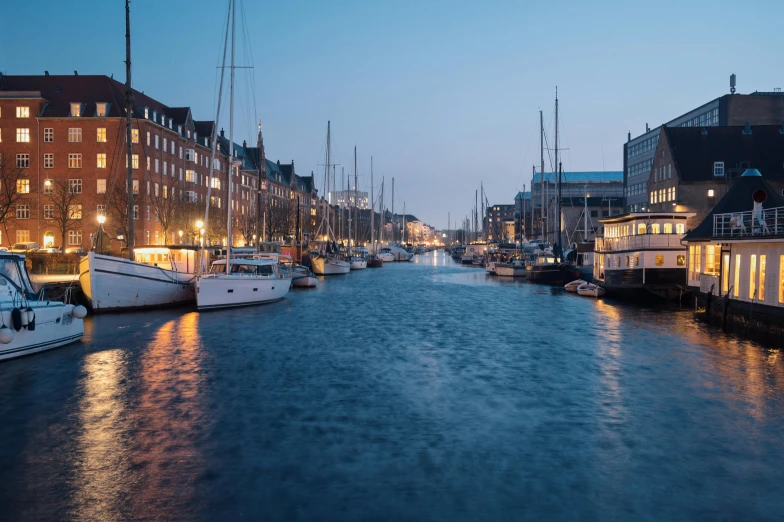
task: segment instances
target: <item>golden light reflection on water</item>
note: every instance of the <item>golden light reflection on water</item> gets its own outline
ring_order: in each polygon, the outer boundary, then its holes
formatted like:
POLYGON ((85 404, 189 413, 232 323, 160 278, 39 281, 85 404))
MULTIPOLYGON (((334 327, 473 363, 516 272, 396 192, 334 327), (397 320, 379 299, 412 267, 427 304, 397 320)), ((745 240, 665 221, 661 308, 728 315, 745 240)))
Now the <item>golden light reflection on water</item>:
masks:
POLYGON ((204 461, 195 444, 207 427, 204 418, 204 393, 201 377, 201 359, 203 354, 198 334, 198 314, 190 313, 160 325, 146 345, 128 350, 141 350, 136 354, 127 354, 124 349, 110 349, 88 354, 85 360, 82 397, 79 404, 80 430, 72 506, 73 518, 80 520, 105 520, 158 517, 180 519, 198 503, 192 485, 203 471, 204 461), (128 358, 138 357, 138 364, 129 369, 128 358))
POLYGON ((127 413, 126 394, 127 378, 127 362, 121 349, 113 349, 90 354, 85 357, 83 392, 78 414, 81 427, 77 441, 78 448, 73 503, 75 518, 83 520, 109 520, 115 518, 125 496, 130 466, 129 450, 131 445, 126 433, 127 413))

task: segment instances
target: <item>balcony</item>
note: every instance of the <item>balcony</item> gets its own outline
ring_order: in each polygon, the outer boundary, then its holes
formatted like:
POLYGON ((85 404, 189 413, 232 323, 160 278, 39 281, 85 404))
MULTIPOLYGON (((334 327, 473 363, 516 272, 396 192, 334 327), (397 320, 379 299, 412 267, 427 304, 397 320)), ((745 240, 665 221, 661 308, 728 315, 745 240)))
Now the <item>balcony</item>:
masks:
POLYGON ((683 234, 644 234, 644 235, 622 236, 624 237, 597 238, 596 241, 595 251, 604 253, 618 251, 667 249, 672 248, 684 248, 681 241, 684 236, 683 234))
POLYGON ((784 207, 777 207, 758 211, 754 211, 714 214, 713 237, 726 237, 779 236, 784 235, 784 207))

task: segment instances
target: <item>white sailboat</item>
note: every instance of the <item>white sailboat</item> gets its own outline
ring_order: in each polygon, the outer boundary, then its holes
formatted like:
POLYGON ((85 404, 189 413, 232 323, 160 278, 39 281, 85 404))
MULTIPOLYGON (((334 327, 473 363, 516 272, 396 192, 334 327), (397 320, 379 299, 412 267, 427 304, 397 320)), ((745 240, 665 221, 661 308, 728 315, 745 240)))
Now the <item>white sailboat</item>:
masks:
MULTIPOLYGON (((229 6, 232 24, 230 80, 230 107, 228 180, 227 229, 228 245, 226 251, 226 259, 213 262, 210 273, 196 277, 196 291, 197 309, 203 310, 264 304, 282 299, 291 288, 291 272, 282 272, 276 259, 244 258, 232 259, 232 178, 237 164, 233 151, 233 132, 235 53, 235 40, 236 0, 232 0, 229 6)), ((217 142, 215 135, 216 124, 213 130, 213 147, 211 152, 208 196, 206 200, 205 223, 209 222, 210 193, 217 142)), ((221 75, 216 122, 219 121, 226 48, 224 46, 224 59, 221 75)))
MULTIPOLYGON (((319 232, 324 225, 327 239, 320 247, 315 255, 311 259, 313 272, 317 275, 327 276, 328 275, 344 275, 350 273, 350 261, 345 260, 333 247, 335 240, 333 232, 330 226, 329 216, 330 212, 328 200, 325 214, 322 218, 322 222, 319 229, 319 232)), ((328 122, 325 172, 325 193, 329 192, 329 178, 331 138, 331 122, 328 122)))
POLYGON ((355 210, 352 223, 351 208, 349 205, 349 243, 351 246, 351 225, 353 224, 353 240, 354 244, 351 248, 350 263, 350 270, 362 270, 367 268, 367 252, 361 252, 357 244, 357 227, 358 217, 357 194, 357 183, 358 179, 357 170, 357 158, 356 145, 354 151, 354 209, 355 210))
POLYGON ((9 359, 54 348, 80 340, 84 333, 83 319, 88 312, 84 306, 55 301, 38 299, 33 290, 25 264, 25 256, 16 254, 0 253, 0 360, 9 359))

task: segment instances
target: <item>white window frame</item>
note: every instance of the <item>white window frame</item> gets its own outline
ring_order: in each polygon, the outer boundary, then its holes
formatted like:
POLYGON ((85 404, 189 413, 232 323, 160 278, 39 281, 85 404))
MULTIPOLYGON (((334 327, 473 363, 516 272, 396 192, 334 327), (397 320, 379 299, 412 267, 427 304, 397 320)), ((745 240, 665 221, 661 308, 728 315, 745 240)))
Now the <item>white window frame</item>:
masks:
POLYGON ((68 128, 68 143, 82 143, 82 128, 68 128))
POLYGON ((47 143, 52 143, 54 140, 54 129, 52 128, 44 128, 44 142, 47 143))
POLYGON ((44 156, 44 167, 45 169, 49 169, 54 168, 54 154, 52 153, 45 153, 44 156))
POLYGON ((97 179, 96 182, 96 193, 99 194, 104 194, 106 193, 106 189, 107 181, 106 179, 97 179))
POLYGON ((713 165, 713 176, 716 177, 724 177, 725 173, 724 162, 714 162, 713 165))

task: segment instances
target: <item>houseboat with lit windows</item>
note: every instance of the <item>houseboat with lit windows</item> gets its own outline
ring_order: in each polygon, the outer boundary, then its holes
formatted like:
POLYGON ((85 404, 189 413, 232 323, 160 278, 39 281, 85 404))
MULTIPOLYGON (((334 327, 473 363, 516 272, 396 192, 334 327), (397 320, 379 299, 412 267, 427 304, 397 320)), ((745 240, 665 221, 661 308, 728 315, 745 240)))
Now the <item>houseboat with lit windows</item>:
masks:
POLYGON ((784 200, 756 169, 748 169, 734 183, 705 219, 683 239, 688 248, 688 284, 699 301, 705 306, 709 316, 726 317, 746 325, 753 323, 759 326, 767 326, 766 330, 782 332, 781 321, 784 316, 784 200))
POLYGON ((681 243, 686 231, 686 221, 696 214, 688 212, 642 212, 625 214, 600 220, 604 227, 604 237, 597 238, 595 246, 594 282, 605 288, 610 295, 652 295, 667 299, 678 297, 686 288, 687 267, 686 263, 687 249, 681 243))

